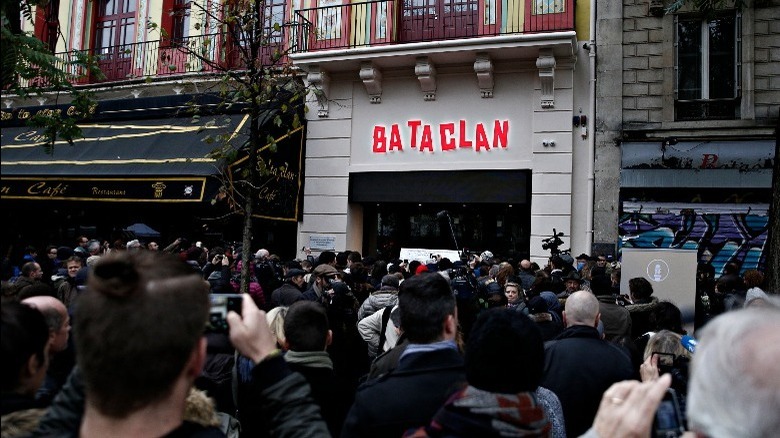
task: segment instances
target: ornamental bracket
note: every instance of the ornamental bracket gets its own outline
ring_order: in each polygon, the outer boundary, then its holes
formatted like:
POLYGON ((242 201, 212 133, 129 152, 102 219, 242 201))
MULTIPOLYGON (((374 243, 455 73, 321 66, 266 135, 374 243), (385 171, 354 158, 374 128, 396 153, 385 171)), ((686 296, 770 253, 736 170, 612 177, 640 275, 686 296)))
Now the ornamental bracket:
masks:
POLYGON ((478 84, 482 98, 492 98, 493 96, 494 81, 493 70, 493 64, 490 56, 486 53, 478 53, 474 64, 474 68, 477 78, 478 84))
POLYGON ((372 63, 366 62, 361 64, 361 67, 359 73, 360 77, 363 82, 370 99, 370 103, 375 104, 381 103, 382 85, 382 71, 372 63))
POLYGON ((434 101, 436 97, 436 70, 434 65, 428 57, 421 57, 416 59, 415 72, 420 83, 421 90, 425 101, 434 101))
POLYGON ((319 108, 318 109, 318 117, 323 118, 329 118, 329 103, 328 96, 329 92, 330 78, 327 72, 318 67, 312 67, 307 76, 307 80, 313 87, 313 93, 316 97, 319 108))
POLYGON ((541 86, 541 107, 547 109, 554 107, 554 73, 556 65, 556 60, 551 49, 541 49, 537 58, 536 65, 539 70, 539 74, 541 86))

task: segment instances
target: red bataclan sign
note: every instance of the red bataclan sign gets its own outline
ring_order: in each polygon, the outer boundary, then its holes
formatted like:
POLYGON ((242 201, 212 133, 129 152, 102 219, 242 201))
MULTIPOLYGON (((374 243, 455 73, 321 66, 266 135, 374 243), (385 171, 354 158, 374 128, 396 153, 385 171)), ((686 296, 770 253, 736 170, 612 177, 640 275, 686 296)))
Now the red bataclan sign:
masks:
POLYGON ((450 151, 462 148, 469 149, 479 152, 483 150, 488 151, 495 148, 501 148, 506 149, 508 144, 509 120, 494 120, 492 132, 488 132, 487 123, 477 123, 470 130, 465 119, 455 122, 441 123, 437 125, 424 124, 421 120, 409 120, 404 128, 399 124, 392 124, 389 128, 385 125, 374 125, 372 138, 373 142, 372 149, 373 153, 385 153, 393 151, 403 151, 407 148, 416 149, 421 152, 425 151, 434 152, 433 150, 450 151))

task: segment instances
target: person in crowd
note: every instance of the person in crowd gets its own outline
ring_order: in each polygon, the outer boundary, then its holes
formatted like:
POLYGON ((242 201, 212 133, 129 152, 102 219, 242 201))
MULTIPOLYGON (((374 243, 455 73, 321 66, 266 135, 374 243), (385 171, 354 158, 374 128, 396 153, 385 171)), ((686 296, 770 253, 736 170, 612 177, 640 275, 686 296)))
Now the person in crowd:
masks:
POLYGON ((233 260, 231 256, 225 252, 224 248, 218 246, 211 249, 209 254, 211 258, 203 267, 203 277, 210 283, 210 289, 212 293, 233 293, 234 291, 230 283, 231 275, 231 267, 233 260))
MULTIPOLYGON (((400 324, 400 309, 397 304, 392 310, 390 314, 390 318, 388 322, 388 330, 392 328, 397 339, 392 347, 388 347, 384 352, 379 354, 372 362, 368 373, 365 377, 365 381, 371 380, 389 372, 395 369, 398 365, 399 360, 409 343, 408 339, 404 336, 400 324)), ((388 345, 386 341, 385 345, 388 345)))
POLYGON ((65 266, 67 270, 67 277, 57 284, 56 294, 58 299, 63 302, 66 307, 70 308, 77 296, 79 291, 77 281, 77 276, 84 266, 84 262, 82 258, 78 256, 72 256, 65 261, 65 266))
MULTIPOLYGON (((185 403, 194 379, 200 374, 206 351, 206 339, 202 336, 209 312, 208 285, 196 272, 173 256, 144 252, 111 254, 102 259, 91 273, 88 289, 80 300, 74 316, 74 328, 79 366, 75 368, 62 392, 55 400, 36 432, 39 436, 187 436, 210 437, 225 436, 214 426, 207 426, 184 419, 185 403)), ((270 429, 282 435, 296 433, 311 436, 328 436, 327 428, 310 396, 310 388, 301 375, 291 371, 284 360, 262 312, 248 294, 243 294, 241 315, 231 310, 227 316, 230 340, 234 347, 254 364, 248 393, 254 395, 241 406, 242 411, 262 417, 270 429)))
POLYGON ((314 280, 310 288, 305 291, 300 298, 302 300, 314 301, 326 306, 330 304, 332 288, 332 283, 340 280, 340 274, 331 264, 320 264, 313 271, 314 280))
POLYGON ((731 262, 724 265, 722 274, 715 283, 715 293, 721 297, 724 311, 728 311, 735 310, 742 307, 744 303, 747 288, 743 279, 740 275, 740 269, 737 263, 731 262))
POLYGON ((544 299, 547 304, 548 312, 552 315, 553 319, 560 323, 563 327, 563 321, 562 316, 563 308, 556 294, 550 291, 543 291, 537 295, 541 298, 544 299))
POLYGON ((472 328, 470 340, 466 347, 464 359, 467 385, 451 396, 428 425, 406 433, 405 437, 419 438, 436 436, 471 437, 525 436, 531 437, 566 436, 560 405, 555 409, 557 398, 553 393, 547 390, 537 394, 542 377, 544 362, 544 349, 541 334, 530 319, 508 309, 491 309, 480 314, 472 328), (553 434, 553 422, 557 423, 558 433, 553 434))
MULTIPOLYGON (((541 332, 543 341, 548 341, 554 339, 564 330, 561 321, 557 320, 548 309, 547 301, 540 296, 535 296, 528 301, 529 318, 535 323, 541 332)), ((557 300, 554 301, 557 305, 557 300)))
POLYGON ((272 292, 271 297, 271 307, 288 306, 301 299, 302 293, 303 295, 302 288, 305 283, 305 278, 306 273, 303 269, 294 268, 288 269, 284 275, 284 284, 272 292))
POLYGON ((599 310, 604 327, 605 339, 610 341, 623 336, 631 336, 632 319, 629 311, 624 307, 616 303, 616 297, 612 294, 610 278, 605 275, 599 275, 591 278, 591 290, 597 298, 599 302, 599 310))
POLYGON ((16 302, 2 303, 0 310, 0 319, 2 326, 2 394, 0 398, 0 428, 2 428, 2 436, 27 436, 35 429, 44 411, 45 403, 35 399, 35 395, 45 379, 48 366, 48 350, 50 343, 50 333, 44 317, 38 309, 16 302))
POLYGON ((506 307, 513 310, 527 315, 529 311, 525 299, 525 294, 517 279, 511 277, 504 283, 504 292, 507 302, 506 307))
POLYGON ((409 278, 402 283, 399 292, 399 302, 401 326, 410 343, 401 355, 397 368, 382 377, 366 382, 358 388, 354 402, 347 416, 342 431, 341 437, 399 437, 408 429, 425 425, 453 392, 465 382, 463 359, 455 342, 458 326, 455 298, 448 282, 444 277, 434 273, 423 273, 409 278))
POLYGON ((37 296, 24 299, 21 303, 35 308, 43 314, 49 330, 49 343, 48 347, 50 362, 45 380, 41 387, 36 394, 36 399, 49 404, 64 383, 74 364, 73 353, 66 351, 69 345, 70 319, 67 308, 60 300, 50 296, 37 296))
POLYGON ((61 261, 57 257, 58 251, 56 245, 48 245, 45 250, 46 257, 39 260, 43 273, 42 274, 42 281, 52 285, 54 281, 53 277, 57 276, 59 269, 61 265, 61 261))
POLYGON ((565 275, 560 278, 564 284, 564 290, 558 294, 558 298, 565 299, 572 294, 577 291, 581 290, 583 283, 582 277, 576 270, 572 269, 565 275))
POLYGON ((775 437, 780 429, 780 381, 777 377, 777 365, 780 361, 780 309, 774 307, 752 308, 727 313, 715 318, 701 330, 692 361, 686 408, 689 430, 700 436, 719 438, 775 437))
POLYGON ((527 291, 531 289, 535 279, 535 271, 532 270, 532 266, 531 262, 527 259, 522 259, 518 266, 517 276, 520 282, 522 288, 527 291))
POLYGON ((392 314, 398 307, 397 302, 395 305, 386 307, 358 321, 358 330, 363 340, 366 342, 368 355, 372 360, 379 355, 391 349, 397 344, 400 333, 399 329, 393 321, 392 314))
POLYGON ((285 350, 287 349, 286 344, 286 337, 284 327, 286 316, 289 307, 285 306, 277 306, 266 313, 266 319, 272 333, 276 338, 278 348, 285 350))
POLYGON ((661 330, 651 336, 644 350, 643 357, 644 361, 640 367, 640 376, 642 381, 654 380, 664 373, 670 373, 672 377, 671 387, 678 393, 684 406, 689 378, 690 362, 693 354, 683 346, 681 334, 666 330, 661 330))
POLYGON ((380 289, 371 293, 363 302, 358 312, 358 318, 361 320, 384 308, 394 306, 398 300, 398 295, 399 281, 398 277, 393 274, 388 274, 382 277, 380 289))
POLYGON ((768 295, 764 291, 757 287, 753 287, 746 292, 746 296, 745 300, 744 307, 748 307, 755 306, 760 307, 767 306, 771 306, 771 304, 768 300, 768 295))
POLYGON ((33 285, 42 281, 43 272, 40 264, 34 261, 28 261, 22 265, 21 272, 15 283, 21 300, 25 297, 25 289, 33 285))
POLYGON ((302 374, 312 388, 312 396, 321 409, 322 415, 328 425, 331 436, 338 437, 348 409, 352 402, 353 392, 346 390, 339 380, 338 373, 326 349, 332 339, 332 332, 329 328, 327 315, 324 308, 311 301, 300 301, 290 306, 284 320, 285 346, 287 350, 284 357, 291 369, 302 374))
POLYGON ((629 355, 618 346, 602 339, 597 329, 600 317, 598 300, 592 293, 585 291, 578 291, 568 297, 563 314, 563 320, 566 328, 559 336, 545 344, 545 359, 544 376, 541 385, 553 391, 559 398, 563 407, 567 436, 579 436, 589 428, 596 414, 601 396, 610 385, 621 380, 631 379, 637 374, 634 370, 629 355))
POLYGON ((629 311, 631 318, 631 337, 635 339, 652 330, 649 321, 650 315, 657 305, 658 301, 657 297, 652 296, 653 292, 653 288, 649 281, 642 277, 636 277, 630 279, 628 283, 630 304, 628 304, 624 307, 629 311))

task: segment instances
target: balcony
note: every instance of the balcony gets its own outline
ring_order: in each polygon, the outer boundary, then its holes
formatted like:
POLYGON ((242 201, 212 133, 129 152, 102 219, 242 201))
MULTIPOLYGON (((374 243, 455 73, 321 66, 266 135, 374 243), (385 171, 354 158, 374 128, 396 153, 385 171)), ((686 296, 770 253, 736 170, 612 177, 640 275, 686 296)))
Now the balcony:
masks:
MULTIPOLYGON (((59 59, 57 67, 66 72, 74 85, 144 82, 150 78, 158 80, 185 76, 191 74, 218 73, 230 69, 243 69, 240 47, 236 44, 226 42, 226 34, 212 34, 181 38, 175 41, 168 39, 142 42, 82 51, 61 52, 54 55, 59 59), (91 74, 84 64, 90 57, 103 75, 91 74)), ((265 65, 272 65, 274 53, 281 50, 281 37, 261 47, 259 56, 265 65)), ((44 78, 36 78, 20 84, 25 87, 35 86, 44 88, 49 85, 44 78)))
POLYGON ((297 28, 293 33, 296 37, 293 53, 298 53, 396 44, 413 43, 519 34, 557 32, 574 30, 574 0, 512 0, 505 2, 498 0, 402 0, 402 4, 395 0, 377 0, 371 1, 303 9, 295 11, 296 20, 292 25, 297 28))
MULTIPOLYGON (((570 56, 574 37, 575 0, 401 0, 375 0, 365 2, 343 4, 295 10, 291 21, 274 30, 268 26, 267 35, 274 35, 258 54, 264 65, 271 65, 274 53, 289 55, 292 61, 303 68, 316 63, 322 64, 324 57, 333 59, 324 62, 336 69, 351 68, 362 60, 378 60, 380 64, 392 58, 401 63, 402 56, 445 56, 454 61, 467 45, 466 51, 500 52, 491 56, 509 59, 534 58, 541 47, 553 48, 557 55, 570 56), (351 53, 351 59, 335 56, 346 52, 351 53)), ((75 85, 84 86, 117 83, 136 83, 177 78, 188 75, 217 74, 225 69, 243 69, 238 44, 228 40, 225 33, 180 38, 176 40, 166 39, 86 50, 57 53, 60 68, 68 73, 75 85), (82 61, 88 57, 92 58, 103 75, 90 75, 82 61)), ((45 79, 38 78, 22 82, 23 86, 47 87, 45 79)))

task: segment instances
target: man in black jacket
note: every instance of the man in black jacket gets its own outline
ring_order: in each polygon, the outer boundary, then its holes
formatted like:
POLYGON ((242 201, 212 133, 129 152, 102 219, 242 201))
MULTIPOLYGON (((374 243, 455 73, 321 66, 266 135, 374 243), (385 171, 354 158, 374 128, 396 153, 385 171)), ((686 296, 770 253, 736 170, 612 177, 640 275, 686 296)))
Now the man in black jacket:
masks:
POLYGON ((437 273, 424 273, 403 281, 399 291, 399 307, 401 311, 401 326, 410 343, 400 357, 398 367, 389 373, 365 384, 359 388, 342 430, 341 437, 400 437, 407 429, 427 424, 451 394, 465 384, 464 362, 455 341, 457 330, 457 317, 455 297, 447 280, 437 273))
POLYGON ((602 395, 613 383, 633 378, 635 375, 629 355, 618 346, 602 339, 596 328, 600 318, 598 301, 592 293, 585 291, 578 291, 568 297, 563 314, 563 318, 566 329, 553 340, 545 343, 545 359, 544 376, 541 386, 552 390, 559 398, 563 409, 567 436, 578 436, 584 433, 591 425, 597 412, 602 395))

